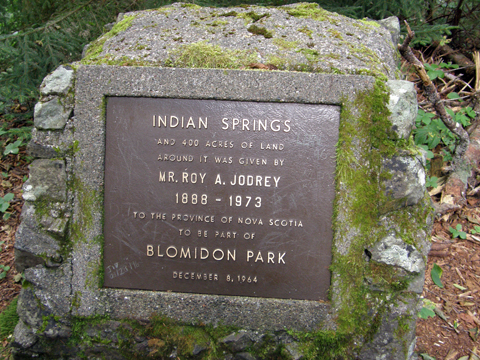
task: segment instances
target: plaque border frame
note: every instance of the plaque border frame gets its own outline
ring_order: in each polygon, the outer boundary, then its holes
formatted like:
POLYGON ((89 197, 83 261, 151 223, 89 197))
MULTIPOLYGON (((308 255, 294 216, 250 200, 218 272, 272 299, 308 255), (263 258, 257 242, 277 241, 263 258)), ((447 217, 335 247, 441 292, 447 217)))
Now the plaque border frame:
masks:
MULTIPOLYGON (((360 92, 373 89, 376 80, 370 76, 353 76, 271 71, 162 68, 147 67, 92 66, 80 65, 77 70, 74 117, 74 138, 76 150, 73 157, 74 209, 71 221, 73 226, 72 263, 72 292, 76 300, 71 312, 77 316, 109 315, 114 318, 127 318, 148 319, 154 312, 187 323, 221 323, 251 328, 280 330, 286 328, 300 330, 310 330, 334 327, 335 309, 330 302, 200 294, 103 288, 103 205, 105 141, 105 120, 106 96, 160 97, 164 98, 275 102, 286 102, 325 105, 341 105, 346 101, 353 101, 360 92)), ((332 277, 331 288, 336 285, 332 277)), ((335 235, 331 246, 335 247, 335 235)), ((341 117, 340 123, 346 120, 341 117)))

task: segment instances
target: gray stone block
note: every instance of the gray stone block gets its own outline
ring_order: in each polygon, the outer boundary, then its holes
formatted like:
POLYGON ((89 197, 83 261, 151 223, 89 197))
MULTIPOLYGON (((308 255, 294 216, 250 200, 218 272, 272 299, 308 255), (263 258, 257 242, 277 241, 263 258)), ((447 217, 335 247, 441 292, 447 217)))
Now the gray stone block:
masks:
POLYGON ((125 58, 143 65, 169 67, 228 67, 237 62, 236 67, 247 66, 249 62, 272 63, 282 70, 295 70, 331 73, 358 74, 373 71, 383 72, 389 78, 394 79, 397 71, 396 60, 392 46, 392 36, 389 30, 374 21, 355 20, 323 10, 313 3, 294 4, 278 7, 264 7, 254 6, 223 9, 207 7, 191 8, 178 3, 161 8, 157 11, 143 11, 127 13, 119 17, 123 31, 114 34, 110 33, 99 39, 103 44, 102 51, 90 61, 121 63, 125 58), (216 47, 215 55, 205 56, 202 51, 212 54, 212 50, 207 49, 216 47), (267 37, 252 29, 252 25, 257 29, 266 31, 267 37), (251 13, 264 16, 258 19, 252 19, 251 13), (222 54, 215 66, 215 58, 218 54, 222 54))
POLYGON ((30 327, 35 334, 42 325, 43 321, 42 317, 50 315, 50 313, 46 311, 39 306, 39 302, 37 297, 35 296, 35 292, 33 288, 29 287, 30 288, 23 288, 19 296, 17 308, 17 312, 21 321, 30 327))
POLYGON ((64 202, 66 199, 66 183, 67 179, 65 167, 65 162, 62 160, 53 160, 42 159, 33 161, 29 167, 30 171, 30 176, 23 186, 23 199, 27 201, 37 201, 43 198, 47 200, 64 202))
POLYGON ((52 237, 44 233, 37 222, 34 205, 26 202, 23 208, 22 215, 22 221, 16 234, 15 251, 15 262, 17 271, 21 272, 30 267, 33 267, 39 264, 45 265, 56 262, 51 259, 61 260, 60 252, 61 248, 58 242, 52 237))
POLYGON ((38 336, 33 332, 31 328, 22 321, 19 321, 16 326, 14 332, 14 340, 12 343, 12 347, 17 348, 27 349, 32 347, 38 340, 38 336))
POLYGON ((50 74, 44 78, 40 88, 41 94, 45 96, 48 95, 66 95, 69 90, 73 85, 74 79, 74 71, 72 68, 62 65, 50 74))
POLYGON ((224 338, 220 340, 220 343, 222 343, 226 345, 232 352, 239 352, 244 350, 251 345, 252 345, 253 342, 248 332, 244 331, 239 331, 239 332, 231 334, 224 338))
POLYGON ((399 20, 396 16, 392 16, 381 20, 376 21, 379 23, 383 26, 390 31, 392 38, 392 42, 395 47, 398 44, 400 35, 400 25, 399 20))
POLYGON ((30 156, 37 158, 58 158, 66 155, 73 150, 73 121, 69 119, 63 131, 53 130, 39 130, 35 128, 32 129, 32 138, 27 146, 27 150, 30 156))
POLYGON ((305 359, 304 355, 301 352, 297 343, 288 343, 285 347, 285 348, 293 360, 301 360, 305 359))
POLYGON ((47 102, 39 102, 35 105, 34 112, 34 124, 36 128, 46 130, 54 130, 63 129, 73 110, 71 107, 66 107, 60 102, 59 98, 55 97, 47 102))
POLYGON ((416 119, 418 106, 417 105, 416 91, 414 87, 414 84, 408 81, 396 80, 389 80, 386 84, 390 91, 390 98, 387 106, 391 113, 389 118, 392 123, 392 130, 394 130, 399 138, 407 139, 410 135, 416 119))
POLYGON ((69 258, 56 268, 46 268, 39 265, 35 267, 26 269, 24 273, 25 279, 33 285, 34 293, 37 300, 34 305, 42 309, 42 310, 60 317, 63 321, 67 321, 70 314, 72 297, 71 284, 72 270, 69 258))
POLYGON ((426 189, 425 186, 425 171, 422 157, 404 154, 383 160, 383 169, 387 170, 391 176, 384 181, 386 198, 385 202, 380 210, 384 213, 407 206, 411 206, 417 204, 424 198, 426 189))
POLYGON ((393 234, 390 234, 384 238, 369 249, 371 255, 371 259, 377 262, 393 266, 399 267, 411 273, 423 273, 425 268, 425 263, 422 255, 414 246, 407 244, 393 234))
POLYGON ((404 298, 397 301, 397 305, 392 305, 389 312, 381 315, 380 325, 371 342, 364 346, 359 354, 358 359, 367 360, 407 359, 411 359, 413 352, 413 346, 415 342, 415 330, 418 304, 416 299, 404 298))
POLYGON ((246 352, 240 352, 242 353, 237 353, 234 358, 236 360, 256 360, 257 358, 250 354, 246 352))

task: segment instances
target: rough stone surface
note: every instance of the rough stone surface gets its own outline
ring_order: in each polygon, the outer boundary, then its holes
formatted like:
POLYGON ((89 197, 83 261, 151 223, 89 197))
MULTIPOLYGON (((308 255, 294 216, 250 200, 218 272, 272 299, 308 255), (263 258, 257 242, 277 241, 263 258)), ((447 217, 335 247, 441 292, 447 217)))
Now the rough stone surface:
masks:
POLYGON ((386 84, 390 91, 390 98, 387 106, 391 113, 390 119, 393 125, 392 130, 394 130, 399 138, 408 139, 410 135, 416 119, 418 106, 417 105, 416 90, 415 92, 414 84, 408 81, 394 80, 389 80, 386 84))
POLYGON ((406 298, 401 298, 396 305, 392 305, 387 313, 382 316, 382 320, 373 340, 365 346, 359 354, 358 359, 367 360, 408 359, 412 359, 413 349, 412 345, 415 341, 415 327, 418 309, 418 303, 416 299, 406 298), (396 332, 400 327, 401 324, 402 333, 396 332))
POLYGON ((40 90, 42 95, 66 95, 70 88, 72 88, 74 79, 74 71, 72 68, 65 66, 60 66, 52 73, 45 77, 41 85, 40 90))
POLYGON ((390 172, 391 177, 383 181, 384 182, 387 199, 382 209, 384 213, 407 206, 411 206, 417 204, 424 198, 426 189, 425 186, 425 171, 423 163, 424 161, 423 156, 399 155, 388 159, 384 159, 382 166, 390 172))
MULTIPOLYGON (((359 93, 373 88, 376 78, 357 74, 382 74, 393 80, 397 71, 392 36, 398 33, 393 20, 383 21, 383 27, 374 22, 353 20, 322 11, 313 4, 291 5, 279 8, 200 8, 190 4, 175 4, 158 10, 123 14, 113 29, 88 48, 83 64, 76 64, 75 96, 75 116, 69 119, 72 91, 52 78, 66 71, 58 68, 42 85, 42 101, 29 149, 33 156, 48 159, 61 157, 66 160, 38 160, 32 164, 31 178, 25 186, 26 205, 25 214, 30 214, 23 231, 35 233, 40 242, 53 240, 48 256, 25 246, 17 251, 30 257, 31 262, 24 261, 25 277, 29 286, 22 290, 19 302, 20 322, 16 330, 19 336, 16 349, 17 358, 28 358, 42 354, 48 357, 78 359, 80 354, 89 358, 129 359, 124 350, 146 355, 150 354, 149 339, 127 335, 130 327, 120 320, 137 318, 144 326, 153 312, 187 326, 202 324, 230 324, 244 329, 222 339, 221 345, 225 359, 255 359, 250 349, 276 348, 282 344, 294 360, 304 358, 295 340, 284 329, 301 331, 336 330, 335 319, 341 302, 335 288, 337 284, 351 286, 340 274, 332 273, 332 302, 255 298, 102 288, 98 274, 102 272, 102 225, 105 151, 105 97, 113 96, 160 97, 190 99, 207 99, 343 105, 344 101, 352 103, 359 93), (67 340, 76 319, 88 316, 105 316, 104 322, 84 325, 84 344, 70 346, 67 340), (220 64, 221 69, 184 69, 180 67, 204 66, 210 55, 205 58, 202 50, 214 50, 235 64, 220 64), (301 70, 305 72, 237 70, 239 60, 274 64, 282 70, 301 70), (45 105, 60 100, 63 108, 52 112, 68 118, 57 122, 41 114, 45 105), (45 206, 39 214, 29 213, 30 202, 45 206), (67 172, 70 180, 75 179, 74 194, 66 192, 67 172), (188 60, 201 54, 204 60, 189 66, 188 60), (108 61, 127 66, 91 66, 108 61), (353 76, 319 74, 318 72, 357 75, 353 76), (59 242, 66 245, 59 257, 59 242), (269 32, 260 35, 258 29, 269 32)), ((372 259, 394 269, 397 276, 412 280, 409 288, 394 296, 412 296, 392 302, 384 314, 381 306, 372 309, 372 314, 383 314, 378 324, 379 330, 362 350, 361 359, 405 359, 403 351, 410 351, 413 342, 416 299, 424 269, 417 259, 428 246, 422 246, 426 231, 413 233, 420 246, 412 249, 396 236, 387 237, 370 248, 372 259), (408 318, 408 331, 397 338, 395 333, 408 318)), ((402 235, 404 230, 400 224, 389 225, 397 208, 416 205, 424 195, 424 159, 400 152, 382 165, 393 173, 385 184, 390 203, 383 204, 382 228, 402 235)), ((339 195, 337 223, 348 240, 334 239, 341 255, 348 255, 361 232, 345 224, 352 210, 346 198, 339 195)), ((396 112, 391 119, 400 137, 408 136, 402 124, 409 121, 395 119, 396 112)), ((192 355, 202 358, 205 345, 200 342, 192 350, 192 355)), ((400 103, 405 96, 400 90, 399 100, 391 96, 391 103, 400 103)), ((176 348, 169 351, 170 357, 178 357, 181 351, 176 348)), ((27 235, 18 244, 32 244, 27 235)), ((358 149, 361 139, 355 138, 352 143, 358 149)), ((371 237, 380 238, 379 233, 372 233, 371 237)))
POLYGON ((248 347, 253 343, 251 338, 249 334, 245 331, 239 331, 241 332, 231 334, 228 336, 220 340, 220 342, 224 344, 233 352, 239 352, 244 350, 248 347))
POLYGON ((394 16, 392 16, 385 19, 376 21, 379 23, 390 31, 392 38, 392 42, 395 47, 399 42, 400 32, 400 23, 398 18, 394 16))
POLYGON ((46 102, 39 102, 35 105, 34 112, 34 124, 37 129, 50 130, 63 129, 72 112, 72 109, 63 105, 57 97, 56 97, 46 102))
POLYGON ((377 262, 402 268, 403 269, 411 273, 420 273, 424 271, 425 267, 423 256, 414 246, 407 244, 393 234, 390 234, 384 238, 369 249, 371 255, 371 259, 377 262))
POLYGON ((73 150, 73 121, 70 119, 66 124, 63 131, 53 130, 39 130, 36 128, 32 128, 32 138, 27 146, 27 150, 30 156, 37 158, 56 158, 64 156, 72 150, 73 150))
MULTIPOLYGON (((126 60, 146 65, 182 67, 187 57, 181 55, 193 44, 218 46, 224 51, 244 51, 237 58, 249 58, 251 63, 273 63, 282 70, 305 70, 328 73, 363 74, 374 71, 384 73, 392 80, 397 72, 391 34, 387 29, 374 21, 355 20, 318 8, 316 4, 296 4, 273 8, 265 8, 256 6, 236 7, 225 9, 202 7, 194 8, 177 3, 157 10, 126 13, 121 18, 124 23, 116 25, 122 29, 127 28, 113 36, 115 28, 98 40, 96 44, 91 45, 91 49, 97 48, 103 42, 102 52, 91 59, 87 53, 88 61, 100 63, 108 61, 122 63, 126 60), (268 31, 267 36, 261 35, 251 27, 268 31), (265 15, 256 20, 250 14, 265 15)), ((204 67, 208 56, 197 54, 204 57, 196 67, 204 67)), ((193 53, 188 51, 189 57, 193 53)))
POLYGON ((23 186, 23 198, 27 201, 36 201, 45 198, 51 201, 57 201, 64 202, 66 199, 66 177, 65 162, 62 160, 53 160, 41 159, 33 161, 29 167, 30 171, 30 176, 23 186))
POLYGON ((15 328, 14 333, 14 341, 11 345, 15 348, 22 348, 27 349, 33 346, 38 340, 38 338, 31 330, 23 321, 19 321, 19 322, 15 328))
POLYGON ((21 223, 16 234, 15 251, 15 262, 17 271, 22 272, 27 268, 42 264, 46 265, 55 262, 51 259, 61 260, 60 252, 61 248, 57 240, 43 232, 36 219, 35 208, 32 204, 26 203, 23 208, 22 213, 21 223))
POLYGON ((33 285, 35 289, 35 296, 42 305, 43 311, 48 311, 61 317, 69 316, 70 314, 72 297, 71 286, 72 267, 70 261, 65 261, 57 268, 46 268, 40 265, 26 269, 24 273, 25 279, 33 285))
POLYGON ((305 359, 304 355, 301 352, 297 343, 290 343, 286 345, 285 348, 293 360, 300 360, 305 359))
POLYGON ((250 354, 246 352, 240 352, 242 353, 237 353, 234 358, 236 360, 256 360, 257 358, 250 354))
POLYGON ((207 350, 207 347, 201 345, 195 344, 194 348, 191 355, 196 356, 200 354, 206 350, 207 350))

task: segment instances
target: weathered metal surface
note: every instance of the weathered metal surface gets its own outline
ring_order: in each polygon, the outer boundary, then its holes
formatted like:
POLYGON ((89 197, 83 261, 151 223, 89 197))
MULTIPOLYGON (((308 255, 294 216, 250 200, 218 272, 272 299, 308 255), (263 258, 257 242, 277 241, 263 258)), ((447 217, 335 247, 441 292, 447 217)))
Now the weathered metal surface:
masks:
POLYGON ((330 105, 120 97, 109 97, 106 121, 104 259, 106 287, 214 294, 317 300, 326 298, 330 277, 332 231, 331 224, 334 197, 335 147, 338 139, 339 107, 330 105))

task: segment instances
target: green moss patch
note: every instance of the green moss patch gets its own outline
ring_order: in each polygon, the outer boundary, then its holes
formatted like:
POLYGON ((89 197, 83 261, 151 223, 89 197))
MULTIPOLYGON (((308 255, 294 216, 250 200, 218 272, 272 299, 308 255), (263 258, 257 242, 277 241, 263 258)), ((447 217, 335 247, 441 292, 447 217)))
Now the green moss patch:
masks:
POLYGON ((18 298, 13 299, 9 304, 0 314, 0 339, 3 339, 14 333, 15 326, 16 326, 19 320, 17 313, 17 304, 18 298))
POLYGON ((265 28, 264 27, 260 27, 255 25, 252 25, 247 28, 247 29, 249 32, 255 35, 263 35, 266 39, 271 38, 273 37, 273 33, 265 28))
POLYGON ((270 16, 270 14, 266 13, 260 14, 253 11, 248 11, 250 12, 243 12, 237 15, 237 17, 245 19, 248 22, 256 22, 262 19, 270 16))
POLYGON ((311 40, 312 38, 312 34, 313 34, 312 30, 308 29, 307 26, 305 26, 299 29, 298 30, 298 31, 303 33, 309 37, 311 40))
MULTIPOLYGON (((382 79, 377 79, 374 89, 360 93, 356 99, 343 101, 337 149, 337 193, 335 206, 334 229, 338 243, 334 244, 334 254, 331 269, 337 276, 334 290, 336 294, 333 300, 338 301, 338 334, 350 334, 361 342, 365 342, 372 338, 381 322, 382 315, 390 311, 389 306, 394 304, 404 296, 409 296, 406 290, 412 277, 401 270, 385 265, 367 261, 366 249, 387 235, 387 230, 380 220, 379 207, 386 200, 382 182, 389 177, 388 171, 382 168, 382 159, 395 155, 399 149, 407 149, 405 141, 397 139, 396 134, 391 131, 391 123, 388 119, 390 113, 386 105, 390 96, 382 79), (343 250, 338 249, 345 240, 348 244, 348 248, 343 250)), ((415 243, 415 235, 426 223, 429 210, 422 202, 417 205, 395 211, 387 215, 399 230, 397 234, 405 241, 415 243)))
POLYGON ((131 26, 135 16, 125 16, 120 22, 116 23, 110 31, 95 41, 88 47, 87 52, 85 58, 80 62, 83 64, 88 64, 100 55, 103 50, 103 46, 107 40, 115 36, 119 33, 126 30, 131 26))
POLYGON ((195 68, 212 68, 237 69, 257 61, 257 56, 255 53, 248 51, 224 49, 217 45, 212 45, 204 41, 199 42, 182 46, 178 49, 171 52, 171 56, 172 60, 167 64, 174 67, 195 68))
POLYGON ((309 18, 320 21, 325 21, 330 20, 331 13, 321 8, 318 4, 314 3, 301 3, 291 8, 287 8, 286 11, 289 15, 300 18, 309 18))
POLYGON ((93 215, 95 211, 104 212, 102 211, 103 201, 103 196, 97 192, 89 188, 76 178, 73 181, 72 189, 77 193, 77 201, 79 208, 78 215, 75 222, 71 226, 71 237, 73 242, 76 243, 80 242, 87 243, 86 234, 93 226, 93 215))
POLYGON ((275 38, 274 37, 273 42, 279 49, 283 50, 294 49, 298 44, 298 42, 296 41, 289 41, 279 38, 275 38))

